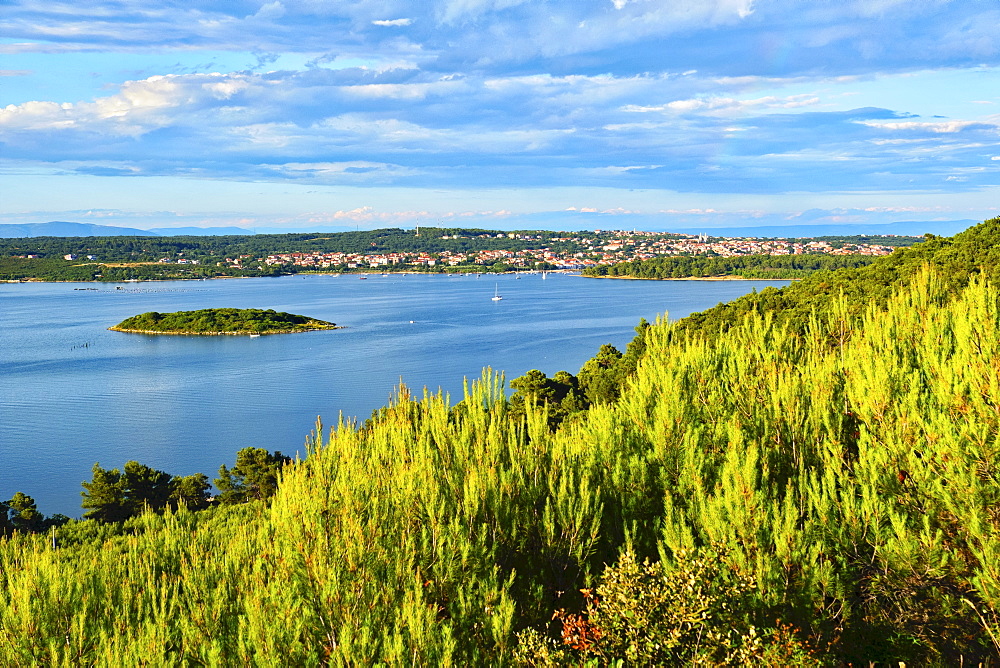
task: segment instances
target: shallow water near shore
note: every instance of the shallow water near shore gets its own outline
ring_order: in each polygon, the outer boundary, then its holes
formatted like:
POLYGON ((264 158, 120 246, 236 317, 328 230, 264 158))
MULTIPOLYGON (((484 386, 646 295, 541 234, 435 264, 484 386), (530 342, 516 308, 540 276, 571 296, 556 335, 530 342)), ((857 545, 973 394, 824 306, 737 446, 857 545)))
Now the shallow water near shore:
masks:
POLYGON ((317 275, 262 279, 164 282, 129 284, 30 283, 0 285, 0 478, 0 500, 22 490, 35 498, 42 513, 80 516, 80 482, 91 479, 91 466, 120 467, 130 458, 180 476, 200 471, 214 478, 221 463, 231 465, 239 448, 252 446, 304 455, 303 443, 318 417, 333 425, 341 414, 362 419, 387 402, 401 381, 414 391, 442 389, 459 401, 464 378, 477 379, 486 365, 505 372, 508 380, 536 367, 550 375, 562 368, 574 372, 606 342, 624 350, 641 316, 651 321, 666 312, 675 319, 764 287, 786 285, 789 281, 597 281, 552 273, 494 277, 421 275, 317 275), (159 336, 113 332, 106 329, 137 313, 223 307, 276 309, 327 320, 344 329, 269 336, 159 336))

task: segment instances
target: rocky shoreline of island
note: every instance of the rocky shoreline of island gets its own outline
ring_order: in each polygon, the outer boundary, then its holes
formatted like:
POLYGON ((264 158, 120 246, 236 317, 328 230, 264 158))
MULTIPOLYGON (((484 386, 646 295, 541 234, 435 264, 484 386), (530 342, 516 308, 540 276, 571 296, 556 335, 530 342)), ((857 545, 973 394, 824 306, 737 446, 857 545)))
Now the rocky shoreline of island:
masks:
POLYGON ((228 331, 197 332, 132 329, 115 326, 107 328, 110 331, 138 334, 159 335, 196 336, 259 336, 279 334, 285 334, 336 329, 343 329, 343 326, 331 325, 333 326, 301 328, 281 330, 259 331, 248 330, 228 331))

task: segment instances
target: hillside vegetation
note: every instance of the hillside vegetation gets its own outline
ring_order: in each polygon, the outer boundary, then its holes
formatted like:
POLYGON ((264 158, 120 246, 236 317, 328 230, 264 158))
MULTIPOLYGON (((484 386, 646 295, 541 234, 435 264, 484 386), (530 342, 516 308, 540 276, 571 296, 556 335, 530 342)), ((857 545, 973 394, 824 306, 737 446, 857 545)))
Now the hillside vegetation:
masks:
POLYGON ((604 277, 658 279, 702 278, 733 276, 749 279, 792 279, 805 277, 819 271, 866 266, 878 259, 872 255, 831 255, 816 253, 799 255, 748 255, 723 257, 691 256, 663 257, 587 267, 582 270, 582 275, 590 277, 604 277))
POLYGON ((992 220, 951 240, 935 239, 863 269, 828 274, 687 320, 641 328, 642 350, 613 400, 598 401, 558 424, 550 422, 550 402, 506 399, 500 378, 487 370, 456 406, 438 394, 401 394, 364 425, 316 426, 307 460, 287 466, 272 502, 147 514, 122 523, 70 522, 49 535, 14 534, 0 543, 0 664, 177 665, 833 665, 899 662, 932 666, 1000 662, 1000 294, 996 280, 1000 220, 992 220))
POLYGON ((335 324, 305 316, 271 310, 253 309, 217 308, 167 313, 149 312, 128 318, 117 325, 109 328, 114 331, 150 333, 211 335, 228 334, 267 334, 288 333, 337 328, 335 324))

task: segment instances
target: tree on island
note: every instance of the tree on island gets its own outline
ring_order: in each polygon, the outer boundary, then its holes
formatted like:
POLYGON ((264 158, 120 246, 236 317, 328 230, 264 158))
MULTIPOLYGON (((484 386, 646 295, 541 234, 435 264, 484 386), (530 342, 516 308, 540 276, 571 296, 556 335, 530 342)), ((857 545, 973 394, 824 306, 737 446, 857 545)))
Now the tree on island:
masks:
POLYGON ((305 316, 272 310, 223 308, 213 308, 169 313, 149 312, 133 316, 110 328, 115 331, 175 334, 264 334, 285 333, 336 328, 336 324, 305 316))

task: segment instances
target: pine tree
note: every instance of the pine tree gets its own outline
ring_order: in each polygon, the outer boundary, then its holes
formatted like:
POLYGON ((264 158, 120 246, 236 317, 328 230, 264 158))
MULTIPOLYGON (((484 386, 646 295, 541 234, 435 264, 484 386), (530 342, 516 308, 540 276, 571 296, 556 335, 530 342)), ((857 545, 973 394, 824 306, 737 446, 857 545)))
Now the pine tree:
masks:
POLYGON ((271 498, 277 489, 279 473, 282 467, 292 460, 278 451, 271 453, 261 448, 246 447, 238 451, 235 465, 231 470, 224 465, 220 466, 219 477, 214 481, 217 488, 221 491, 220 500, 225 503, 240 503, 256 499, 271 498))
POLYGON ((133 515, 125 497, 125 483, 121 472, 117 469, 108 470, 101 467, 99 463, 95 463, 93 470, 93 477, 91 481, 81 483, 85 490, 80 494, 84 497, 81 506, 88 510, 84 514, 85 518, 106 522, 121 522, 133 515))
POLYGON ((14 526, 9 517, 9 506, 4 502, 0 502, 0 536, 8 535, 13 532, 14 526))
POLYGON ((34 499, 22 492, 17 492, 6 504, 12 514, 10 520, 15 530, 23 532, 36 532, 44 528, 44 516, 38 510, 34 499))
POLYGON ((162 511, 167 505, 170 499, 172 491, 172 477, 167 473, 142 464, 136 461, 128 461, 125 465, 121 480, 125 503, 128 507, 132 515, 137 515, 147 508, 156 511, 162 511))
POLYGON ((623 355, 617 348, 610 344, 603 344, 596 355, 585 363, 581 368, 578 374, 580 386, 589 402, 593 404, 611 403, 618 399, 620 390, 621 380, 618 375, 618 370, 617 366, 623 355))
POLYGON ((202 473, 196 473, 185 477, 175 476, 171 481, 171 489, 170 496, 171 504, 175 507, 183 506, 190 510, 197 510, 205 508, 209 505, 209 490, 211 486, 206 475, 202 473))

